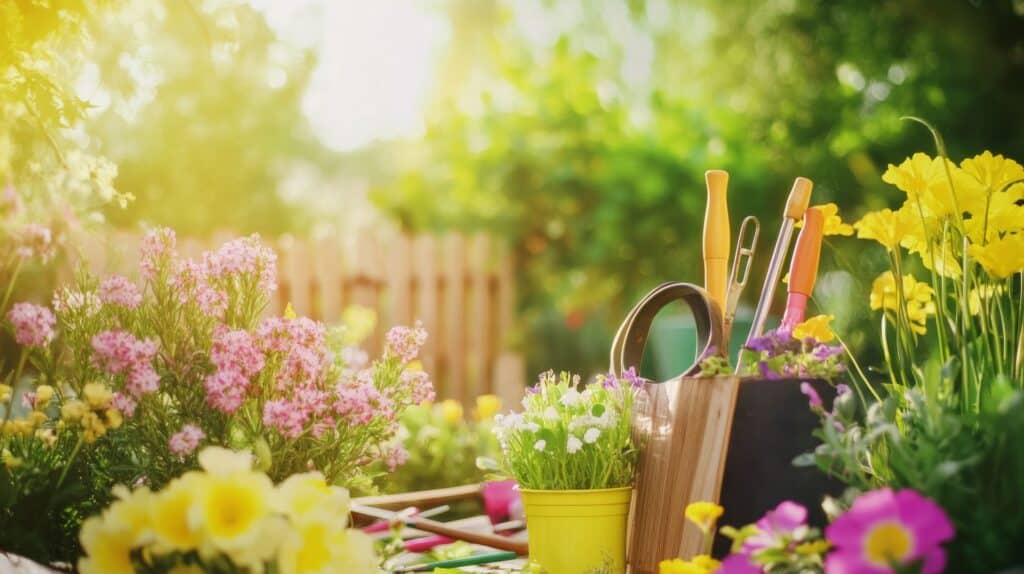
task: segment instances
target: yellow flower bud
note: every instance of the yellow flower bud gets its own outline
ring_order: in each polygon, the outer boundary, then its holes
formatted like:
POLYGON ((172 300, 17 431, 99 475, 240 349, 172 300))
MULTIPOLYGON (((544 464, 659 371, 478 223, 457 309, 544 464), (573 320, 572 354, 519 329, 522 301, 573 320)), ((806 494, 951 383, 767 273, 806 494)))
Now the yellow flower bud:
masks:
POLYGON ((83 417, 88 410, 85 404, 77 400, 72 400, 65 403, 61 410, 61 419, 67 422, 77 422, 83 417))
POLYGON ((441 403, 440 407, 442 418, 447 424, 456 424, 462 421, 463 417, 463 409, 462 405, 458 400, 448 399, 441 403))
POLYGON ((108 409, 105 413, 107 424, 108 429, 117 429, 121 427, 123 423, 123 418, 121 414, 118 410, 114 409, 108 409))
POLYGON ((39 426, 48 421, 48 416, 44 413, 37 411, 33 411, 27 415, 27 422, 34 428, 39 426))
POLYGON ((36 395, 35 408, 38 410, 45 408, 54 395, 54 390, 52 386, 48 385, 39 385, 36 390, 36 395))
POLYGON ((685 510, 685 517, 699 528, 706 533, 711 532, 715 523, 722 515, 724 511, 723 507, 712 502, 701 501, 689 504, 685 510))
POLYGON ((23 464, 23 459, 13 456, 11 452, 5 449, 0 455, 0 459, 3 463, 8 469, 15 469, 23 464))
POLYGON ((10 401, 13 394, 13 390, 11 386, 6 384, 0 384, 0 404, 6 403, 10 401))
POLYGON ((106 407, 112 399, 112 392, 102 383, 95 382, 86 384, 83 389, 83 395, 91 409, 101 409, 106 407))
POLYGON ((487 394, 476 397, 476 416, 478 420, 483 421, 491 420, 494 416, 501 408, 501 400, 498 396, 491 394, 487 394))

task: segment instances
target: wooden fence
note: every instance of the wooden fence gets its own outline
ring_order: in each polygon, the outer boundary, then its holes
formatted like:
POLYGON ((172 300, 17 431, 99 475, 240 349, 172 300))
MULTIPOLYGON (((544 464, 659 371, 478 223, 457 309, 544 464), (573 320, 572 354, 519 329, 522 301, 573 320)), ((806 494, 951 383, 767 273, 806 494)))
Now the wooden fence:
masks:
MULTIPOLYGON (((330 323, 337 323, 344 308, 355 303, 375 309, 379 325, 365 345, 373 355, 380 352, 387 327, 421 321, 430 334, 422 355, 423 367, 433 376, 439 399, 454 398, 470 405, 478 394, 496 393, 509 405, 521 397, 525 381, 523 360, 507 346, 515 309, 514 277, 511 260, 503 246, 483 235, 401 236, 378 237, 368 233, 346 238, 338 236, 309 241, 288 237, 266 242, 278 252, 278 289, 266 313, 279 315, 289 301, 297 313, 330 323)), ((79 242, 81 255, 94 272, 116 272, 136 277, 140 236, 132 233, 117 233, 104 237, 89 236, 79 242)), ((232 237, 222 234, 206 241, 179 237, 178 247, 183 256, 194 257, 232 237)))

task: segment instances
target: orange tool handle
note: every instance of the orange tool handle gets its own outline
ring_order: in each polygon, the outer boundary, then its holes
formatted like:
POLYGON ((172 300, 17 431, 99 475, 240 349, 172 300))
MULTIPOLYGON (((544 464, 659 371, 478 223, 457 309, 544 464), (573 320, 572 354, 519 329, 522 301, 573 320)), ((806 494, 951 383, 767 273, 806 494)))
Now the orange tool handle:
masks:
POLYGON ((723 170, 709 170, 705 174, 708 195, 703 230, 703 255, 705 270, 705 287, 711 297, 718 305, 720 309, 725 309, 728 286, 729 261, 731 242, 728 207, 727 203, 728 173, 723 170))
POLYGON ((803 218, 803 227, 798 237, 791 265, 788 292, 793 293, 799 293, 809 297, 813 290, 816 280, 819 264, 824 224, 824 215, 818 208, 810 208, 805 211, 803 218))

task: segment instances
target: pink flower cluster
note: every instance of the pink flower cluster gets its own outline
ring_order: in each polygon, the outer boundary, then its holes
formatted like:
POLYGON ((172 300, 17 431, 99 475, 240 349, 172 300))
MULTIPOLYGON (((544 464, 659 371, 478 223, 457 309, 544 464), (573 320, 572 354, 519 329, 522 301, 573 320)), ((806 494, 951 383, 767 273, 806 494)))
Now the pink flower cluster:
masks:
POLYGON ((47 227, 36 223, 30 223, 21 228, 17 242, 18 246, 15 250, 17 256, 24 259, 28 259, 34 256, 38 256, 44 263, 56 254, 56 247, 53 241, 51 230, 47 227))
POLYGON ((323 324, 305 317, 291 318, 266 318, 257 327, 255 335, 263 352, 269 354, 274 353, 282 356, 281 367, 276 376, 276 386, 278 390, 285 390, 297 385, 301 385, 321 379, 331 361, 331 357, 326 347, 326 329, 323 324))
POLYGON ((180 431, 172 436, 169 440, 168 447, 171 452, 181 457, 184 457, 193 452, 198 446, 201 440, 207 437, 201 428, 193 424, 186 424, 180 431))
POLYGON ((98 290, 98 295, 101 302, 107 305, 117 306, 127 309, 136 309, 141 303, 143 298, 141 292, 137 286, 125 277, 117 275, 113 275, 104 279, 100 284, 98 290))
POLYGON ((176 240, 176 233, 170 228, 157 228, 151 230, 144 236, 140 252, 140 269, 143 277, 148 280, 153 280, 157 278, 160 269, 167 267, 173 260, 175 256, 176 240))
POLYGON ((7 314, 7 319, 13 325, 15 340, 18 344, 26 346, 45 346, 53 339, 56 320, 55 316, 48 308, 33 304, 23 302, 13 305, 7 314))
POLYGON ((410 388, 410 401, 414 404, 420 404, 428 401, 432 401, 437 397, 429 376, 425 371, 411 371, 407 370, 402 372, 399 378, 399 385, 410 388))
POLYGON ((263 369, 265 362, 265 356, 255 343, 251 335, 243 330, 231 330, 221 325, 215 333, 211 350, 211 361, 218 369, 204 380, 207 402, 216 409, 229 414, 240 408, 248 391, 251 379, 263 369))
POLYGON ((112 399, 111 406, 125 416, 130 417, 134 416, 137 406, 137 402, 129 395, 119 392, 114 392, 112 399))
POLYGON ((386 335, 386 352, 392 355, 400 358, 405 362, 410 362, 416 358, 420 350, 425 343, 428 335, 421 322, 417 321, 414 327, 398 326, 391 328, 386 335))
POLYGON ((377 417, 387 420, 393 420, 395 416, 393 400, 379 392, 366 375, 361 373, 359 379, 344 381, 335 388, 333 410, 349 424, 355 426, 362 426, 368 424, 377 417))
POLYGON ((213 287, 210 282, 206 266, 196 261, 188 260, 179 263, 171 280, 172 284, 178 293, 179 302, 183 304, 194 303, 203 314, 220 319, 226 310, 228 303, 228 297, 226 293, 213 287))
POLYGON ((151 339, 140 340, 127 332, 119 329, 99 333, 92 338, 91 343, 94 363, 108 375, 126 375, 126 383, 125 390, 136 399, 157 389, 159 385, 159 376, 151 363, 157 352, 157 343, 151 339))
POLYGON ((205 254, 203 263, 210 277, 216 280, 222 280, 245 276, 257 277, 259 289, 266 291, 273 291, 277 289, 276 276, 276 255, 274 251, 262 245, 257 234, 247 237, 235 239, 224 244, 215 252, 205 254))
POLYGON ((400 443, 387 450, 384 454, 383 459, 390 472, 393 472, 399 466, 405 464, 410 456, 408 452, 400 443))

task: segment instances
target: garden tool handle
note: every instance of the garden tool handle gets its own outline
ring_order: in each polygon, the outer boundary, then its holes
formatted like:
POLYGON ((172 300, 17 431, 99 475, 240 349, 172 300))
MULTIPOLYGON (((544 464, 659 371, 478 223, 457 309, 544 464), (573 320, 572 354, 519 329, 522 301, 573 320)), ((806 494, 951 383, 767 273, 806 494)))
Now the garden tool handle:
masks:
POLYGON ((725 308, 728 286, 730 243, 731 237, 727 198, 729 174, 723 170, 708 170, 705 174, 707 193, 707 200, 703 231, 703 253, 705 288, 721 310, 725 308))
POLYGON ((787 200, 784 216, 795 221, 800 221, 808 207, 813 187, 813 182, 805 177, 797 177, 794 182, 787 200))
POLYGON ((383 518, 400 521, 413 528, 434 534, 442 535, 455 540, 460 540, 501 550, 511 551, 523 556, 528 555, 528 547, 527 543, 497 535, 471 531, 450 526, 444 523, 424 518, 406 517, 361 504, 353 503, 350 508, 351 513, 376 518, 383 518))
POLYGON ((712 353, 721 353, 723 349, 722 326, 722 312, 706 290, 693 284, 678 282, 669 282, 656 287, 635 305, 618 329, 612 344, 610 363, 610 371, 617 374, 631 367, 640 368, 650 328, 657 313, 670 303, 680 300, 687 304, 691 310, 696 326, 699 352, 695 363, 680 375, 691 375, 699 371, 701 360, 712 353))
POLYGON ((824 215, 818 208, 808 208, 804 214, 803 226, 798 237, 791 262, 787 304, 782 323, 785 327, 790 328, 803 321, 806 313, 807 301, 813 291, 819 264, 824 225, 824 215))

